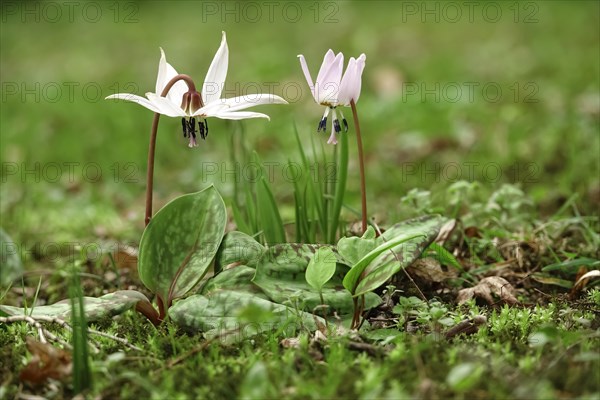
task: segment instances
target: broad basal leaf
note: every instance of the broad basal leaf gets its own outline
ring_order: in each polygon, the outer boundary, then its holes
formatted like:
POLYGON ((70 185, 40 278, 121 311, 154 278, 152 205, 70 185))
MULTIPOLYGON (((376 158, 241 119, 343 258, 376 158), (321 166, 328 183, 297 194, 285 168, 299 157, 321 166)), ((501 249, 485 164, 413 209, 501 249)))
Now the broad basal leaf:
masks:
POLYGON ((267 249, 250 236, 244 233, 237 231, 233 231, 226 234, 218 250, 215 261, 215 272, 231 264, 239 264, 254 268, 262 255, 267 249))
MULTIPOLYGON (((149 300, 141 293, 131 290, 123 290, 107 294, 98 298, 90 297, 84 297, 84 307, 87 321, 95 321, 108 316, 112 316, 120 314, 134 307, 139 303, 146 303, 150 306, 149 300)), ((52 305, 42 306, 27 309, 9 306, 0 305, 0 312, 9 315, 30 315, 34 318, 40 316, 55 317, 63 319, 70 319, 71 311, 71 304, 69 298, 58 302, 52 305)))
POLYGON ((440 229, 447 220, 439 215, 432 215, 409 220, 395 225, 378 238, 379 245, 354 264, 343 280, 343 284, 355 297, 372 291, 382 285, 391 277, 403 268, 411 264, 436 237, 440 229))
POLYGON ((362 258, 377 247, 382 242, 375 238, 375 231, 370 225, 362 237, 344 237, 339 240, 337 245, 337 249, 339 253, 350 265, 354 265, 362 258))
POLYGON ((207 280, 199 293, 206 296, 220 290, 231 290, 249 293, 267 299, 267 297, 258 286, 253 283, 252 280, 255 274, 255 269, 244 265, 240 265, 224 270, 207 280))
POLYGON ((187 293, 203 277, 216 253, 223 238, 227 219, 226 210, 223 200, 215 188, 211 186, 205 190, 179 197, 164 206, 152 219, 142 235, 139 253, 139 274, 142 281, 149 289, 161 297, 168 305, 170 301, 187 293))
POLYGON ((169 316, 177 325, 191 330, 205 332, 210 336, 226 336, 241 340, 261 332, 292 328, 305 327, 312 330, 316 328, 314 320, 319 318, 308 313, 297 311, 289 307, 263 299, 248 293, 224 290, 216 292, 208 296, 194 295, 175 303, 169 310, 169 316))
MULTIPOLYGON (((292 298, 296 297, 300 306, 305 310, 310 312, 321 303, 319 292, 311 287, 306 281, 305 276, 307 266, 319 247, 332 247, 328 245, 294 244, 281 244, 269 248, 258 263, 253 281, 268 295, 270 299, 278 303, 289 302, 292 298)), ((322 292, 325 303, 340 314, 350 314, 353 309, 353 301, 349 292, 345 290, 342 284, 342 280, 348 269, 340 255, 334 249, 333 253, 337 260, 336 271, 331 280, 323 287, 322 292)), ((366 297, 366 309, 371 308, 379 304, 381 300, 378 296, 372 294, 366 297)))

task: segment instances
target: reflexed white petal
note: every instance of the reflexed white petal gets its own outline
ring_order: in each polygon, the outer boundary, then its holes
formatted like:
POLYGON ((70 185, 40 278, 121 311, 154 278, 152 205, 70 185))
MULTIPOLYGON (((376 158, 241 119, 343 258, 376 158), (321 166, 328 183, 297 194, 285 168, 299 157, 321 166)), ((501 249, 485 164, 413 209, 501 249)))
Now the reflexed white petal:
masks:
MULTIPOLYGON (((185 93, 189 91, 187 84, 183 80, 179 80, 179 81, 175 83, 169 91, 167 96, 172 102, 176 104, 181 105, 182 100, 185 93)), ((167 68, 168 72, 167 75, 168 79, 167 82, 177 75, 178 75, 177 71, 167 62, 167 68)))
POLYGON ((133 94, 125 93, 114 94, 106 97, 105 100, 114 99, 119 99, 133 102, 137 103, 150 110, 154 112, 160 112, 158 108, 145 98, 133 94))
POLYGON ((315 90, 316 92, 317 101, 321 104, 330 104, 333 106, 337 105, 338 101, 338 96, 343 69, 343 60, 344 58, 342 53, 338 53, 326 72, 323 75, 321 79, 317 81, 315 90))
POLYGON ((164 52, 162 48, 160 48, 161 56, 159 61, 159 65, 157 78, 155 88, 155 93, 160 95, 167 82, 167 66, 166 57, 164 52))
POLYGON ((159 96, 153 93, 147 93, 146 95, 150 101, 154 106, 158 108, 158 112, 165 115, 172 117, 183 117, 187 114, 182 110, 180 106, 175 104, 167 98, 159 96))
POLYGON ((330 48, 325 55, 322 63, 321 67, 317 76, 316 82, 322 82, 325 74, 328 71, 335 59, 335 54, 330 48))
MULTIPOLYGON (((161 52, 161 58, 159 62, 159 69, 155 88, 156 92, 155 93, 160 96, 163 90, 169 81, 179 74, 166 60, 165 54, 162 48, 160 48, 161 52)), ((187 84, 183 81, 178 81, 168 92, 167 96, 173 103, 180 104, 184 95, 188 90, 187 84)))
POLYGON ((309 88, 312 94, 316 102, 318 100, 315 96, 315 90, 313 81, 310 73, 305 59, 303 55, 298 55, 297 57, 299 58, 302 70, 309 86, 309 88))
POLYGON ((228 49, 225 32, 223 30, 221 44, 214 57, 208 71, 202 87, 202 96, 204 104, 207 104, 216 99, 219 99, 223 88, 228 68, 228 49))
POLYGON ((242 110, 251 107, 260 105, 271 104, 288 104, 286 100, 276 95, 268 94, 247 94, 249 95, 240 96, 232 98, 226 99, 221 99, 214 102, 220 104, 225 107, 227 107, 227 112, 232 112, 242 110))
POLYGON ((206 115, 212 117, 216 117, 222 119, 239 120, 243 119, 258 118, 265 118, 270 120, 269 116, 261 113, 244 111, 238 112, 222 112, 216 113, 212 115, 206 115))
POLYGON ((213 101, 213 102, 208 104, 192 113, 192 116, 202 116, 200 117, 213 116, 220 112, 225 112, 229 111, 229 107, 217 101, 213 101))
POLYGON ((226 113, 230 113, 246 109, 247 108, 260 105, 273 104, 288 104, 286 100, 276 95, 268 94, 251 94, 247 95, 226 99, 219 99, 205 105, 205 106, 193 113, 193 116, 206 115, 212 115, 221 112, 226 113))

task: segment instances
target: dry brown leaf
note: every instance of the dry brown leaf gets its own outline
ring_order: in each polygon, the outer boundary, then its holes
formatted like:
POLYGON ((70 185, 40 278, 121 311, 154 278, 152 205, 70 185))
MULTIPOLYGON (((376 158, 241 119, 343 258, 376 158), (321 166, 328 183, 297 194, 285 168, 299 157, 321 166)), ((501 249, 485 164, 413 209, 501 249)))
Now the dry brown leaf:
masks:
POLYGON ((473 318, 464 320, 459 323, 448 330, 445 335, 446 339, 451 339, 456 336, 462 334, 467 335, 471 335, 477 332, 480 328, 482 326, 487 323, 487 318, 482 315, 478 315, 473 318))
POLYGON ((138 255, 138 251, 135 247, 120 244, 113 254, 114 260, 117 267, 122 269, 125 268, 133 270, 137 269, 138 255))
POLYGON ((577 296, 581 290, 585 287, 588 282, 590 278, 600 278, 600 270, 593 270, 584 274, 578 278, 570 293, 570 297, 573 298, 577 296))
POLYGON ((407 272, 413 277, 417 277, 428 282, 434 282, 438 283, 450 279, 457 277, 457 271, 454 269, 449 269, 448 271, 444 271, 441 266, 439 261, 434 258, 428 257, 427 258, 417 259, 412 265, 407 268, 407 272))
POLYGON ((493 276, 484 278, 474 287, 460 290, 457 297, 457 302, 461 304, 475 297, 484 299, 488 304, 492 305, 496 303, 492 295, 495 295, 507 304, 513 305, 519 303, 515 296, 515 291, 511 284, 502 277, 493 276))
POLYGON ((476 226, 469 226, 464 229, 465 236, 469 237, 470 238, 481 238, 482 236, 479 230, 476 226))
POLYGON ((36 340, 31 337, 26 337, 26 345, 29 351, 33 356, 27 365, 21 371, 19 377, 21 381, 25 381, 36 385, 44 383, 49 378, 59 380, 63 380, 71 375, 72 367, 71 354, 65 350, 57 348, 47 343, 43 343, 36 340))
POLYGON ((285 338, 280 341, 280 345, 284 348, 293 348, 295 349, 300 348, 300 338, 298 337, 294 337, 290 338, 285 338))
POLYGON ((457 224, 457 222, 454 218, 442 226, 435 241, 436 244, 443 245, 447 240, 451 234, 454 230, 457 224))

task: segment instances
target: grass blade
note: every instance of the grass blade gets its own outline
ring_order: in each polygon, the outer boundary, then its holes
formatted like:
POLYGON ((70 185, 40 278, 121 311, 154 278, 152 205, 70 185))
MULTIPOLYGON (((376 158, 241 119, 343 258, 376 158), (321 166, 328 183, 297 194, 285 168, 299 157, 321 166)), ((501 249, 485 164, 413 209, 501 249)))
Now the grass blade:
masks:
POLYGON ((264 176, 260 180, 257 186, 257 208, 260 219, 264 237, 267 244, 284 243, 286 242, 285 232, 280 214, 279 214, 275 200, 271 190, 264 176))

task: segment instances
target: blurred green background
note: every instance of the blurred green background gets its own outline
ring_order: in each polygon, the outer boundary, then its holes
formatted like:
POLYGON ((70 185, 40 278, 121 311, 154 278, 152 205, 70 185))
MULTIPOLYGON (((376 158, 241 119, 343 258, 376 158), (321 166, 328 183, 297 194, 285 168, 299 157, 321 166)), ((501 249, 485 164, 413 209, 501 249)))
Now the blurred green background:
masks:
MULTIPOLYGON (((143 227, 145 164, 152 112, 132 103, 105 101, 104 96, 123 91, 141 95, 154 90, 160 47, 166 51, 168 61, 180 72, 190 74, 200 86, 219 43, 222 29, 227 32, 230 60, 225 93, 227 97, 262 91, 285 96, 291 104, 264 106, 254 109, 269 114, 272 120, 231 121, 210 119, 210 136, 195 149, 187 148, 178 119, 163 117, 160 123, 155 181, 155 207, 184 192, 198 191, 213 182, 229 201, 233 190, 230 158, 232 135, 273 165, 273 187, 285 220, 293 218, 293 187, 282 171, 287 160, 300 161, 293 128, 295 123, 309 153, 312 139, 330 155, 333 149, 325 145, 328 135, 315 133, 323 109, 312 100, 296 57, 304 53, 314 78, 328 48, 345 53, 346 59, 364 52, 368 57, 358 106, 366 149, 370 211, 385 224, 415 213, 399 201, 412 187, 427 190, 443 205, 446 187, 459 180, 480 181, 482 197, 508 182, 519 186, 535 200, 541 215, 551 215, 573 195, 582 214, 597 214, 599 202, 600 109, 599 26, 600 7, 598 1, 482 2, 410 2, 391 1, 311 2, 254 2, 128 1, 120 2, 2 2, 0 50, 2 93, 0 119, 2 178, 1 226, 16 239, 50 237, 63 240, 103 235, 136 241, 143 227)), ((347 203, 358 209, 358 169, 351 123, 351 161, 347 203)))

